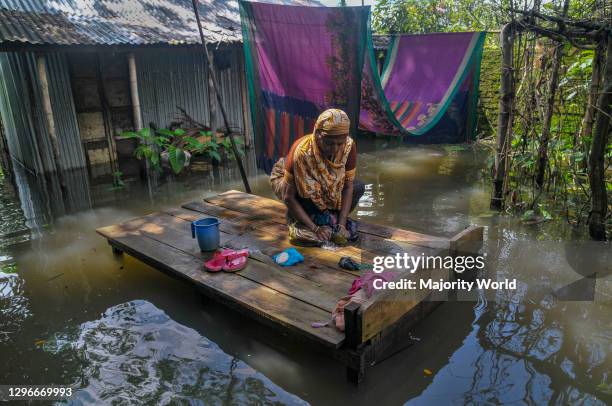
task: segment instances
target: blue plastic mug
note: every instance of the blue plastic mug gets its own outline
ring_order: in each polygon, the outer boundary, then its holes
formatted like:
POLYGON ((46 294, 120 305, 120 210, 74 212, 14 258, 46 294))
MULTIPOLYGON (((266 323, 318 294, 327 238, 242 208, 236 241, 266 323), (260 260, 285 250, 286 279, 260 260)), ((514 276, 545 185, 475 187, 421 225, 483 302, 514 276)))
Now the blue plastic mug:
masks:
POLYGON ((197 238, 198 244, 202 252, 203 251, 215 251, 219 246, 220 241, 219 222, 217 218, 203 218, 195 221, 191 223, 192 238, 197 238))

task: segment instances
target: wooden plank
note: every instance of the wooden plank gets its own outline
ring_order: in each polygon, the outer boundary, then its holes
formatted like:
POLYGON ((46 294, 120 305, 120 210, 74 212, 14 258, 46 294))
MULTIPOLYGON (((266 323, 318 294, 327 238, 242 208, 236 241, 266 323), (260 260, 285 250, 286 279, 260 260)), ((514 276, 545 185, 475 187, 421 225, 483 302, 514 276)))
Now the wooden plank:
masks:
POLYGON ((178 249, 143 235, 137 235, 131 232, 123 233, 106 227, 96 230, 116 248, 154 267, 184 279, 199 286, 206 294, 221 299, 241 311, 247 311, 261 319, 267 319, 305 337, 334 348, 339 348, 344 340, 344 335, 334 329, 316 329, 311 327, 312 322, 329 319, 329 312, 316 307, 234 273, 225 273, 213 274, 201 271, 201 260, 178 249))
POLYGON ((416 292, 406 289, 400 290, 386 290, 377 295, 373 300, 362 305, 360 310, 362 323, 361 330, 361 341, 363 342, 373 337, 386 327, 391 325, 416 306, 426 297, 429 292, 417 292, 421 295, 414 294, 416 292))
MULTIPOLYGON (((238 191, 232 190, 220 194, 215 197, 204 199, 211 204, 228 208, 241 212, 246 212, 255 205, 262 209, 261 213, 276 221, 284 224, 286 221, 286 206, 280 201, 238 191)), ((387 239, 392 239, 397 241, 408 242, 418 245, 437 248, 448 248, 448 242, 445 238, 418 233, 389 226, 385 226, 360 220, 359 223, 359 232, 374 235, 387 239)))
POLYGON ((476 255, 482 246, 483 240, 484 227, 472 225, 454 236, 450 241, 450 250, 453 255, 476 255))
MULTIPOLYGON (((375 293, 368 301, 361 305, 360 311, 362 323, 361 332, 362 341, 366 341, 392 325, 413 309, 423 303, 426 299, 432 295, 432 290, 418 289, 388 289, 381 291, 375 293)), ((396 280, 406 279, 415 281, 417 288, 420 279, 426 279, 433 278, 437 280, 442 279, 446 281, 450 280, 452 271, 447 270, 429 269, 418 269, 415 274, 408 271, 400 272, 396 280)))
MULTIPOLYGON (((323 284, 309 279, 305 279, 274 264, 273 266, 263 264, 258 261, 250 261, 245 269, 236 274, 238 275, 325 310, 331 313, 335 307, 338 298, 343 295, 350 285, 351 281, 344 281, 341 286, 334 284, 323 284)), ((203 261, 212 254, 204 254, 200 252, 196 242, 191 237, 190 222, 164 213, 155 213, 117 225, 99 230, 107 236, 116 238, 122 236, 127 230, 132 235, 142 235, 173 247, 200 260, 199 270, 203 269, 203 261)), ((234 236, 222 233, 222 240, 226 240, 226 245, 234 236)))

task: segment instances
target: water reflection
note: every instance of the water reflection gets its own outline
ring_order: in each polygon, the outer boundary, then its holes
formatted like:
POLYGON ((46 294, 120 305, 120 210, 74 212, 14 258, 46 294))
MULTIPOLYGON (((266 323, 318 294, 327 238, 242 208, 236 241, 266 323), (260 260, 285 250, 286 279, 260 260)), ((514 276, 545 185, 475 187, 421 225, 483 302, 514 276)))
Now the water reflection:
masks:
POLYGON ((11 263, 4 263, 0 269, 0 344, 5 343, 9 343, 19 331, 26 318, 31 315, 28 305, 28 299, 24 293, 24 281, 17 273, 17 266, 11 263))
POLYGON ((278 387, 263 375, 236 358, 225 353, 214 343, 190 328, 173 321, 162 311, 147 301, 137 300, 110 307, 99 319, 81 324, 76 332, 58 334, 45 345, 45 350, 63 357, 73 358, 81 367, 75 377, 74 385, 79 388, 70 404, 96 403, 101 404, 147 404, 242 405, 249 404, 270 405, 274 404, 303 405, 307 403, 278 387))
MULTIPOLYGON (((611 340, 610 332, 595 334, 577 331, 559 321, 554 312, 566 312, 568 305, 547 298, 538 306, 525 306, 520 292, 506 300, 498 300, 485 312, 479 313, 472 325, 472 330, 423 393, 405 404, 412 405, 449 404, 459 400, 468 404, 576 404, 605 405, 611 394, 608 382, 609 362, 607 356, 611 340), (590 380, 597 385, 588 385, 590 380)), ((592 317, 604 317, 607 309, 601 308, 593 312, 592 317)), ((592 331, 594 327, 587 324, 583 326, 592 331)), ((604 323, 597 328, 607 328, 604 323)))

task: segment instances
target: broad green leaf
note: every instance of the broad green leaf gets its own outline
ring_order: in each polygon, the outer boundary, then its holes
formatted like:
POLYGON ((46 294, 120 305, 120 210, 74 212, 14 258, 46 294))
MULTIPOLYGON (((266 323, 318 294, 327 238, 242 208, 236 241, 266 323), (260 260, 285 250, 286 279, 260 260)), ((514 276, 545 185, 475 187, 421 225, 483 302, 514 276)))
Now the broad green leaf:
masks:
POLYGON ((158 130, 157 131, 158 135, 171 138, 172 136, 173 138, 174 134, 171 130, 165 129, 160 129, 158 130))
POLYGON ((160 158, 159 154, 156 153, 152 153, 149 158, 150 162, 154 168, 156 168, 158 167, 160 162, 160 158))
POLYGON ((210 156, 218 162, 222 161, 221 160, 221 156, 220 155, 217 151, 211 150, 206 152, 208 153, 209 157, 210 156))
POLYGON ((168 150, 169 154, 169 161, 172 169, 175 174, 179 174, 185 166, 186 158, 184 151, 180 148, 173 147, 168 150))

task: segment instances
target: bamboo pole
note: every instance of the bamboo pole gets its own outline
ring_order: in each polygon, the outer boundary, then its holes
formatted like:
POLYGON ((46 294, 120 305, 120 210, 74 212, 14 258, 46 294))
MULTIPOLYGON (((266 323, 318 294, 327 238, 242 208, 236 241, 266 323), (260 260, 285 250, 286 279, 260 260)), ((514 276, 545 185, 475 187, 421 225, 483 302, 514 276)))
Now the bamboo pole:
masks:
POLYGON ((241 61, 240 64, 240 68, 241 100, 243 112, 243 121, 245 144, 245 148, 251 148, 254 146, 252 138, 254 132, 247 129, 252 126, 251 125, 248 114, 250 107, 247 99, 248 95, 248 91, 246 82, 245 59, 238 54, 237 60, 241 61))
POLYGON ((251 193, 250 187, 243 164, 236 145, 235 140, 231 131, 226 111, 223 104, 215 71, 211 55, 208 51, 207 44, 203 32, 198 9, 198 0, 192 0, 192 2, 198 28, 202 46, 207 58, 209 74, 211 79, 221 113, 224 121, 225 129, 225 134, 229 137, 231 144, 233 153, 236 159, 244 186, 247 193, 251 193))
MULTIPOLYGON (((134 52, 130 52, 128 55, 128 62, 129 78, 132 108, 135 131, 139 131, 143 129, 143 124, 140 101, 138 89, 137 68, 134 52)), ((154 201, 153 196, 153 183, 158 181, 156 177, 153 181, 152 178, 152 174, 150 170, 149 163, 145 158, 144 162, 149 199, 151 203, 154 201)))
POLYGON ((493 179, 493 194, 490 204, 491 209, 502 210, 504 207, 505 172, 506 173, 509 148, 509 141, 508 137, 511 113, 514 102, 514 92, 513 53, 515 28, 513 23, 508 23, 501 30, 500 36, 502 51, 502 61, 499 111, 497 127, 497 141, 493 179))
POLYGON ((131 51, 128 55, 129 77, 131 96, 133 116, 134 125, 136 131, 140 131, 143 127, 140 102, 138 90, 138 86, 136 66, 135 55, 131 51))

